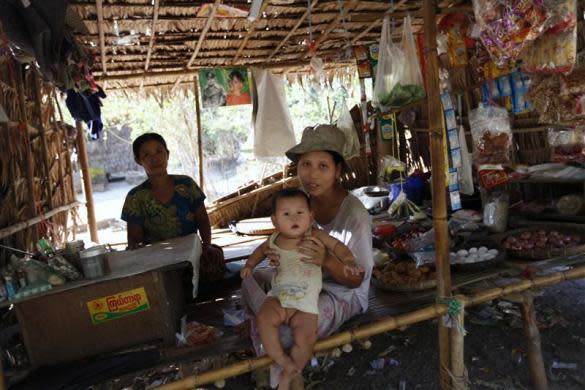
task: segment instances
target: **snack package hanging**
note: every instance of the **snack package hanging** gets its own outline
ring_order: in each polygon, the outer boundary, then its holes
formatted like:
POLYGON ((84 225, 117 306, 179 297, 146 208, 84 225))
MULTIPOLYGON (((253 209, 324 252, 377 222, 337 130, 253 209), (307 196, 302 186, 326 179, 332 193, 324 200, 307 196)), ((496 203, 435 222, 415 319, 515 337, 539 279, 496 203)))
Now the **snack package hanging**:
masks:
POLYGON ((473 143, 473 160, 476 165, 489 164, 493 165, 510 163, 510 151, 512 143, 512 133, 508 113, 504 108, 493 106, 486 106, 482 104, 477 108, 469 113, 469 118, 473 143))
POLYGON ((497 0, 473 0, 474 15, 480 30, 480 39, 494 61, 499 68, 512 63, 516 60, 525 46, 542 34, 549 16, 541 0, 511 0, 507 1, 497 0))
POLYGON ((402 48, 393 43, 389 16, 384 19, 380 44, 376 78, 372 102, 374 106, 379 108, 400 107, 410 104, 425 97, 425 93, 421 73, 409 15, 404 20, 402 43, 402 48))
POLYGON ((526 72, 547 74, 556 73, 562 73, 567 74, 571 72, 576 63, 577 51, 577 20, 576 13, 577 11, 576 0, 545 0, 544 4, 551 15, 550 19, 546 25, 546 32, 524 50, 522 54, 522 67, 526 72))
POLYGON ((566 130, 549 129, 548 134, 548 141, 551 148, 551 161, 556 162, 585 162, 585 133, 582 128, 577 128, 573 129, 564 129, 566 130))

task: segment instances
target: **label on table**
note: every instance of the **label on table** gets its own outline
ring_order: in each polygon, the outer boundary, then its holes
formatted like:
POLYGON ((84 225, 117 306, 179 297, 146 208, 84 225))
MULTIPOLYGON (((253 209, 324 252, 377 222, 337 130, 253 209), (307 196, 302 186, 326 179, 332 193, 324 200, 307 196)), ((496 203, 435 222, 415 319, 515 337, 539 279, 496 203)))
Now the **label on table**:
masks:
POLYGON ((111 295, 86 302, 92 321, 94 325, 130 315, 150 309, 148 300, 144 287, 135 289, 111 295))

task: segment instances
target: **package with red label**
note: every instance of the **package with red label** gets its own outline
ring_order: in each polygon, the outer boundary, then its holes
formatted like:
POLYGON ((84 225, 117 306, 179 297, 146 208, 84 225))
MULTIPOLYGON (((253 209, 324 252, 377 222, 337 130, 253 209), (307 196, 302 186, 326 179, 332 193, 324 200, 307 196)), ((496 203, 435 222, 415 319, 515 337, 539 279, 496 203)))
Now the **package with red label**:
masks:
POLYGON ((505 184, 509 182, 509 177, 508 173, 502 166, 492 165, 480 165, 478 169, 478 174, 479 180, 481 187, 487 189, 491 189, 505 184))
POLYGON ((180 346, 193 346, 206 344, 216 340, 224 334, 221 331, 215 327, 202 324, 196 321, 186 322, 186 317, 181 318, 181 333, 176 333, 177 343, 180 346))

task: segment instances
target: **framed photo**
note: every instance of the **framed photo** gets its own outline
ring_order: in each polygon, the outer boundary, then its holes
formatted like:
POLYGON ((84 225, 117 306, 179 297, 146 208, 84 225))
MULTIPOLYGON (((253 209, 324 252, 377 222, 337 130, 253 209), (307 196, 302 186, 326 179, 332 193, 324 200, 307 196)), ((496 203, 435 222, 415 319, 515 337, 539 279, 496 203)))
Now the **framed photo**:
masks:
POLYGON ((251 104, 250 83, 248 76, 247 68, 215 68, 211 69, 203 69, 199 71, 199 84, 201 93, 202 107, 204 108, 245 104, 251 104))

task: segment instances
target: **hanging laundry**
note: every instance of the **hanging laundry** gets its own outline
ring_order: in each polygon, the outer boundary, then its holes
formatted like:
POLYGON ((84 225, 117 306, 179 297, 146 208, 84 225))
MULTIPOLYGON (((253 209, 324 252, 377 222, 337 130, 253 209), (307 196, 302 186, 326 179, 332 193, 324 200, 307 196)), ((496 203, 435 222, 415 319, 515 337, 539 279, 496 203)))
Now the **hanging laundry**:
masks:
POLYGON ((101 87, 97 86, 98 90, 94 94, 90 91, 78 92, 72 89, 67 90, 66 105, 74 119, 85 122, 91 134, 91 139, 98 139, 103 128, 103 124, 101 120, 101 108, 102 104, 100 98, 106 98, 106 95, 101 87))

